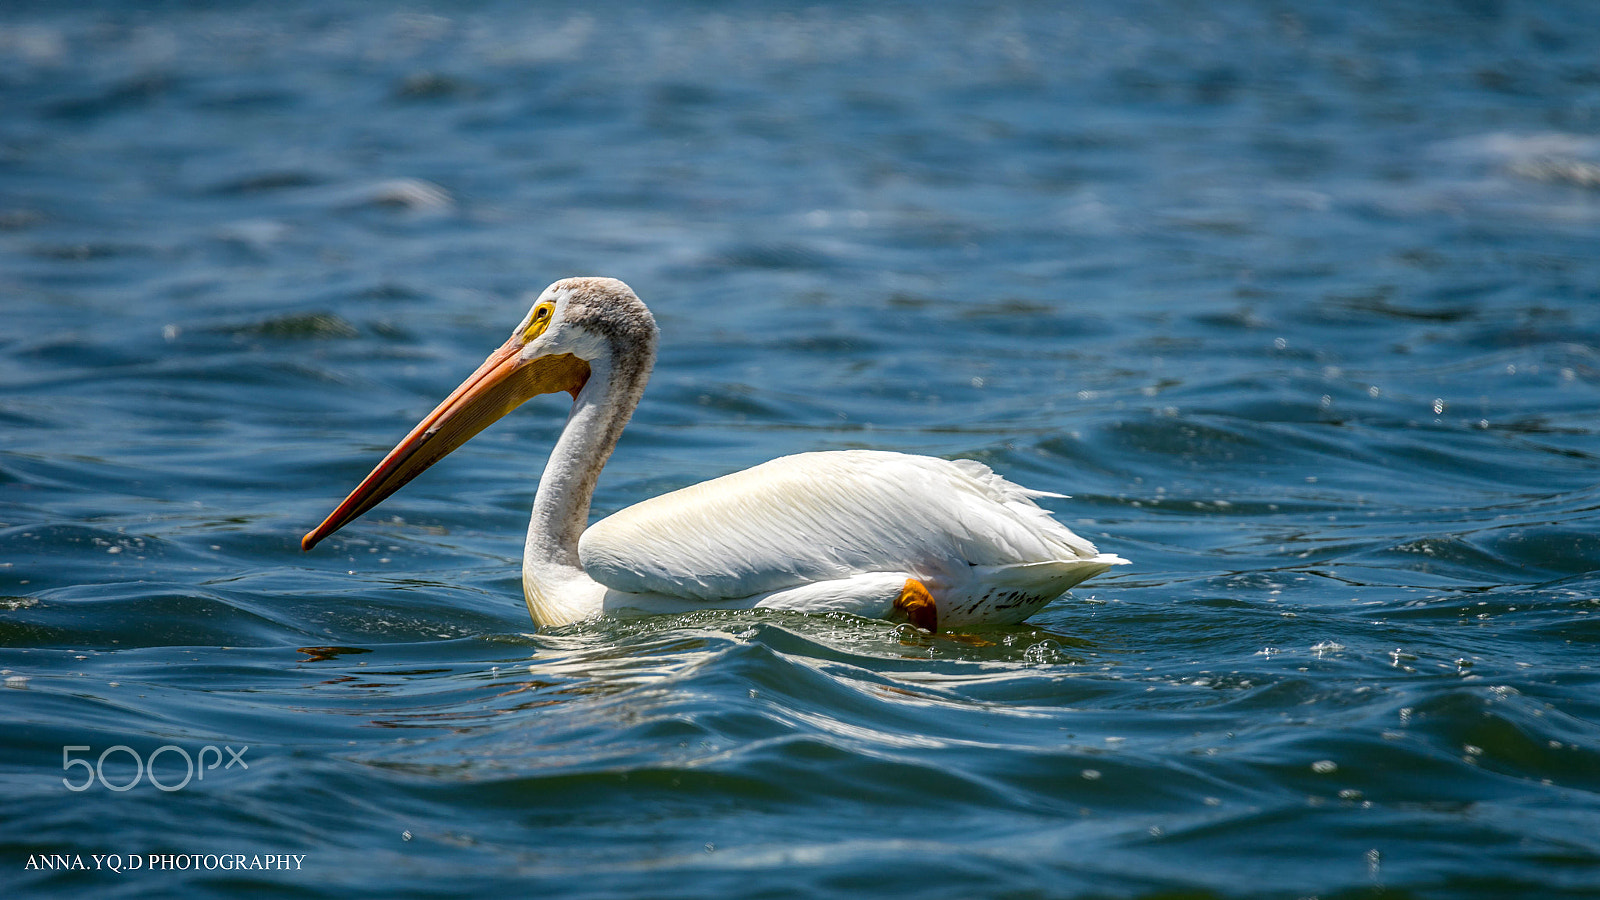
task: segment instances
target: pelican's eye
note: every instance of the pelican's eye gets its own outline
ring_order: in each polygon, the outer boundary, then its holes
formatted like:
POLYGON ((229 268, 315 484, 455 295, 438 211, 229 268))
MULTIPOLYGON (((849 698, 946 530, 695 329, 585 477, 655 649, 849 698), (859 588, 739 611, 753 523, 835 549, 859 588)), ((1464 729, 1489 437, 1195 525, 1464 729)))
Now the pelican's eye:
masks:
POLYGON ((547 328, 553 316, 554 304, 547 302, 538 305, 535 309, 527 327, 523 333, 523 342, 529 342, 541 335, 547 328))

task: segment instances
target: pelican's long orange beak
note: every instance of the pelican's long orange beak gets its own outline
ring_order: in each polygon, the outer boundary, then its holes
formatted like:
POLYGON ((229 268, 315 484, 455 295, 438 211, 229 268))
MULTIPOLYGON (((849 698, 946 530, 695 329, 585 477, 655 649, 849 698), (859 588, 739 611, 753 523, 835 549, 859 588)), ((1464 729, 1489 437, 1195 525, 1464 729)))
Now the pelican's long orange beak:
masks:
POLYGON ((519 358, 521 346, 514 337, 494 353, 406 436, 315 530, 303 536, 302 549, 306 551, 381 502, 429 467, 533 396, 565 390, 577 396, 591 374, 588 363, 569 354, 523 360, 519 358))

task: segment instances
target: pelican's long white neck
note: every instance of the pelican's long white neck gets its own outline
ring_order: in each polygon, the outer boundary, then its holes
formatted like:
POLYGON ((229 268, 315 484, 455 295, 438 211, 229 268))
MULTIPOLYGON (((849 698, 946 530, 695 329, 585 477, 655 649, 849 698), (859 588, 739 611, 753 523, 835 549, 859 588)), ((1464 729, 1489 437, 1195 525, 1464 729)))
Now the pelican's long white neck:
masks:
POLYGON ((590 378, 576 397, 565 426, 550 455, 535 496, 524 554, 523 579, 525 598, 534 621, 541 625, 565 624, 598 614, 604 589, 583 571, 578 556, 578 541, 587 525, 592 497, 601 471, 642 395, 653 360, 653 347, 613 347, 610 352, 590 361, 590 378))

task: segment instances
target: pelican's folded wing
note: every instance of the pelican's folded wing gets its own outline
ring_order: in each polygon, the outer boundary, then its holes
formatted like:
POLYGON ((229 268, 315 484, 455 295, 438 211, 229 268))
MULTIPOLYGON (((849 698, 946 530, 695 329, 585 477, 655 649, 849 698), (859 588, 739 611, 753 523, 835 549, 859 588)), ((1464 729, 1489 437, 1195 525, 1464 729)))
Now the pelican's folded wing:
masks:
POLYGON ((1016 486, 978 463, 876 451, 855 450, 797 454, 644 501, 594 524, 580 539, 581 566, 596 581, 615 590, 710 600, 741 597, 868 572, 907 572, 936 582, 957 576, 969 567, 1095 558, 1098 552, 1032 501, 1035 496, 1052 496, 1016 486))

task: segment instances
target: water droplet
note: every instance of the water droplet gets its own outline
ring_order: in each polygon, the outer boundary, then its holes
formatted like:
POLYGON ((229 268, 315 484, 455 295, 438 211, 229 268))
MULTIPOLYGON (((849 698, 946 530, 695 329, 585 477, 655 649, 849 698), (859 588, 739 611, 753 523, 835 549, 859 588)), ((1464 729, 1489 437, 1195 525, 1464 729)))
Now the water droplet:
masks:
POLYGON ((1024 662, 1029 665, 1048 665, 1058 661, 1060 646, 1055 640, 1046 639, 1028 647, 1024 652, 1023 657, 1024 662))
POLYGON ((1334 761, 1330 760, 1320 760, 1312 763, 1311 767, 1312 771, 1321 774, 1329 774, 1337 771, 1338 767, 1334 761))
POLYGON ((402 832, 402 838, 404 841, 408 841, 412 840, 413 834, 408 830, 402 832))

